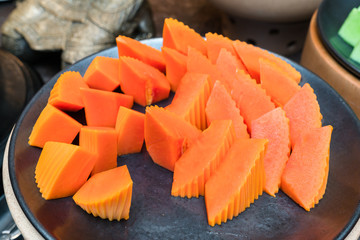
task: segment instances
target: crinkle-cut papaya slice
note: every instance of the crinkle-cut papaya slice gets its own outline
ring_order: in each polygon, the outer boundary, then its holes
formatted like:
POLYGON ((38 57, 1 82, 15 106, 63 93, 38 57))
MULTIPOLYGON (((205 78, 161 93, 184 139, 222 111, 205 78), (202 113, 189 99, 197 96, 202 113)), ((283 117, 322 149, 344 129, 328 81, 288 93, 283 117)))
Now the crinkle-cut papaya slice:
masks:
POLYGON ((289 158, 291 145, 290 142, 289 121, 285 114, 285 112, 282 108, 278 107, 263 115, 257 119, 252 121, 252 127, 251 138, 260 139, 268 139, 269 141, 267 149, 264 157, 265 179, 265 183, 264 190, 270 195, 274 197, 279 190, 281 182, 281 177, 286 164, 289 158))
POLYGON ((325 193, 327 183, 329 168, 329 160, 331 136, 333 127, 330 125, 319 128, 313 129, 302 135, 294 147, 284 170, 281 181, 281 189, 293 200, 307 211, 314 207, 322 198, 325 193))
POLYGON ((132 108, 133 104, 133 97, 129 95, 124 94, 115 92, 111 92, 88 88, 90 89, 81 89, 81 94, 85 107, 85 113, 86 121, 88 126, 105 127, 110 127, 114 128, 115 126, 118 110, 121 105, 128 108, 132 108))
POLYGON ((133 183, 130 174, 126 165, 125 165, 96 174, 89 179, 76 193, 73 197, 74 202, 88 213, 96 217, 98 216, 103 219, 114 220, 120 221, 122 219, 128 220, 129 219, 132 196, 132 191, 133 183))
POLYGON ((320 111, 320 107, 318 103, 317 98, 311 86, 307 83, 302 86, 302 88, 285 104, 284 108, 286 115, 289 119, 290 131, 290 140, 293 147, 296 143, 299 136, 309 130, 314 128, 318 128, 322 126, 321 119, 322 121, 322 115, 320 111))
POLYGON ((187 71, 187 56, 181 53, 174 49, 166 47, 162 47, 162 53, 164 57, 166 66, 166 77, 170 84, 172 92, 176 92, 176 91, 181 80, 187 71))
POLYGON ((50 92, 50 97, 49 95, 48 103, 57 108, 61 110, 67 111, 71 111, 75 112, 81 110, 84 106, 81 97, 80 92, 80 88, 88 88, 88 86, 83 79, 79 72, 67 71, 60 75, 55 84, 50 92))
POLYGON ((208 222, 209 226, 219 225, 223 222, 227 222, 228 219, 231 220, 242 212, 262 194, 265 178, 263 160, 268 140, 264 139, 236 139, 230 148, 223 161, 215 172, 205 184, 205 200, 208 222))
POLYGON ((260 80, 260 66, 259 59, 262 58, 268 59, 277 63, 283 70, 287 72, 296 83, 299 83, 301 79, 301 74, 293 67, 288 63, 282 59, 276 56, 268 51, 242 41, 237 40, 233 42, 234 48, 240 58, 246 67, 248 71, 252 78, 256 79, 259 84, 260 80))
POLYGON ((278 106, 283 107, 287 102, 296 92, 300 90, 301 87, 282 69, 274 62, 263 58, 259 58, 260 66, 260 77, 261 87, 265 89, 266 93, 270 96, 273 102, 278 106))
POLYGON ((179 159, 175 164, 171 194, 173 196, 188 197, 186 198, 204 196, 205 192, 205 184, 210 177, 221 163, 228 150, 236 138, 234 128, 231 120, 218 120, 212 122, 210 126, 205 130, 202 133, 198 138, 179 159))
POLYGON ((247 71, 241 62, 228 51, 225 49, 221 49, 219 53, 218 58, 216 62, 216 66, 219 70, 221 73, 223 77, 223 81, 222 81, 229 93, 231 93, 236 76, 236 72, 240 70, 241 70, 247 73, 247 71))
POLYGON ((231 39, 220 34, 210 32, 205 34, 207 51, 207 55, 210 61, 214 64, 215 64, 218 58, 221 49, 225 49, 229 52, 234 56, 237 57, 237 54, 234 49, 233 44, 231 39))
POLYGON ((113 168, 117 167, 117 143, 116 145, 117 138, 117 134, 114 128, 102 127, 95 127, 85 126, 81 128, 79 136, 79 146, 83 148, 96 155, 96 159, 94 167, 92 170, 91 175, 113 168))
POLYGON ((119 69, 120 75, 120 82, 121 90, 126 94, 133 96, 135 102, 142 106, 146 106, 160 101, 168 98, 170 91, 170 85, 164 74, 157 69, 139 60, 130 57, 122 56, 120 59, 119 69))
POLYGON ((119 74, 119 58, 114 58, 102 56, 96 56, 92 61, 88 67, 84 75, 84 80, 90 88, 108 91, 112 91, 116 89, 120 85, 119 74))
POLYGON ((45 143, 44 147, 40 155, 35 171, 35 179, 42 196, 46 200, 72 196, 87 180, 92 170, 95 163, 95 155, 83 148, 72 144, 48 141, 50 142, 45 143))
POLYGON ((174 113, 184 119, 188 121, 199 129, 204 130, 207 126, 206 116, 205 111, 206 103, 210 95, 211 90, 210 81, 209 75, 197 73, 187 72, 182 79, 171 103, 171 104, 166 107, 166 109, 174 113))
POLYGON ((156 68, 161 72, 165 72, 165 61, 162 54, 159 50, 154 48, 139 41, 125 36, 119 35, 116 39, 118 54, 119 57, 124 56, 132 57, 152 66, 156 68))
POLYGON ((118 113, 115 127, 117 134, 117 154, 121 155, 133 153, 137 153, 141 151, 144 141, 144 122, 145 116, 143 113, 121 106, 119 109, 118 113))
POLYGON ((233 84, 232 97, 235 101, 237 106, 240 110, 240 113, 243 117, 246 124, 248 128, 249 133, 251 133, 251 122, 259 117, 275 108, 275 104, 271 100, 271 99, 266 93, 264 89, 253 79, 247 74, 243 71, 239 70, 236 75, 238 75, 233 84))
POLYGON ((221 82, 216 81, 212 90, 209 98, 206 104, 205 110, 208 126, 215 120, 224 120, 229 119, 233 121, 236 137, 239 138, 249 138, 249 135, 247 131, 247 127, 244 122, 243 118, 240 114, 240 110, 236 106, 235 102, 230 95, 221 82))
POLYGON ((175 19, 171 18, 165 18, 164 23, 162 36, 163 38, 163 46, 166 47, 175 49, 180 52, 186 55, 188 54, 188 46, 196 49, 202 53, 205 57, 207 54, 206 43, 204 38, 203 38, 196 32, 191 28, 183 23, 175 19))
POLYGON ((42 148, 47 141, 54 141, 66 143, 71 143, 75 138, 81 129, 82 125, 74 119, 65 113, 51 105, 47 104, 40 114, 33 127, 31 134, 30 133, 28 144, 34 146, 42 148))
POLYGON ((175 163, 180 157, 202 132, 190 123, 173 113, 163 108, 156 106, 151 106, 146 108, 145 119, 145 127, 144 131, 146 148, 153 161, 157 164, 173 172, 174 170, 175 163))

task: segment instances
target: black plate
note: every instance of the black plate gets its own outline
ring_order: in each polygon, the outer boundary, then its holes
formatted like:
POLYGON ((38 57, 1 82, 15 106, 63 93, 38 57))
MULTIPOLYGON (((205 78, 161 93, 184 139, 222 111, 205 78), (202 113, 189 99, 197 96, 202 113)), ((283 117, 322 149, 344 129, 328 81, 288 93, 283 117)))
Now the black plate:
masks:
POLYGON ((360 2, 357 0, 324 0, 319 7, 318 11, 317 20, 317 24, 319 32, 320 38, 326 48, 335 59, 341 64, 349 71, 359 78, 360 78, 360 64, 350 59, 350 55, 353 47, 348 44, 338 35, 338 31, 348 15, 353 8, 360 6, 360 2))
MULTIPOLYGON (((289 61, 302 75, 302 84, 309 82, 314 89, 321 107, 324 125, 331 124, 334 128, 331 145, 329 178, 325 196, 316 207, 308 213, 280 191, 275 199, 264 193, 252 206, 233 220, 211 228, 207 223, 206 213, 203 196, 197 199, 186 199, 171 197, 172 172, 155 165, 144 148, 141 153, 119 157, 118 161, 120 165, 127 164, 134 183, 133 188, 133 196, 129 221, 112 222, 93 217, 74 204, 72 197, 47 201, 42 199, 34 179, 34 171, 41 150, 28 145, 27 140, 35 121, 46 103, 51 89, 60 73, 41 89, 22 114, 11 139, 9 154, 9 164, 10 178, 16 196, 23 210, 34 226, 45 238, 72 239, 259 239, 321 239, 344 238, 349 232, 359 218, 360 180, 360 122, 341 97, 321 79, 299 65, 289 61)), ((78 62, 67 70, 84 72, 95 55, 78 62)), ((96 55, 117 57, 117 48, 111 48, 96 55)), ((163 44, 160 38, 144 42, 158 48, 163 44)), ((169 103, 168 99, 160 104, 165 105, 169 103)), ((138 110, 145 110, 137 105, 138 110)))

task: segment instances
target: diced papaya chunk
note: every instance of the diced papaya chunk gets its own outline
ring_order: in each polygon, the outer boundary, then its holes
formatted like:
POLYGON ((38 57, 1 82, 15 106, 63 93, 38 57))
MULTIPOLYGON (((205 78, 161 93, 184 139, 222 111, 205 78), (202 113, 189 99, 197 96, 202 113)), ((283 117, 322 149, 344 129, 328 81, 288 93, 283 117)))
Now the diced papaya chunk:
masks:
POLYGON ((164 74, 157 69, 151 66, 136 59, 130 57, 122 56, 120 59, 120 82, 121 90, 126 94, 133 96, 135 102, 142 106, 149 105, 168 98, 170 91, 170 85, 164 74))
POLYGON ((118 113, 115 127, 117 134, 117 154, 121 155, 133 153, 137 153, 141 151, 144 141, 144 122, 145 116, 143 113, 124 107, 120 107, 118 113))
POLYGON ((279 107, 265 114, 257 119, 252 121, 252 128, 251 137, 257 139, 268 139, 269 141, 267 149, 265 155, 264 159, 265 177, 265 183, 264 190, 270 195, 274 197, 279 190, 281 182, 281 177, 287 161, 288 161, 290 153, 290 141, 289 120, 285 115, 285 111, 279 107))
POLYGON ((218 120, 212 122, 210 126, 205 130, 202 133, 199 137, 180 158, 175 164, 171 194, 172 196, 189 197, 187 198, 204 196, 205 192, 205 184, 210 177, 221 163, 225 155, 235 139, 235 131, 231 120, 218 120))
POLYGON ((263 159, 267 144, 267 140, 263 139, 236 139, 229 150, 220 166, 210 178, 205 185, 205 200, 208 222, 210 226, 231 220, 242 212, 262 194, 265 179, 263 159))
POLYGON ((103 219, 114 220, 120 221, 122 219, 128 220, 129 218, 132 196, 132 189, 133 183, 130 174, 126 165, 125 165, 96 174, 89 179, 76 193, 73 197, 74 202, 88 213, 93 215, 96 217, 98 216, 103 219))
POLYGON ((47 200, 71 196, 85 183, 91 172, 95 163, 95 155, 80 147, 75 145, 64 143, 50 141, 45 144, 35 169, 35 177, 38 188, 39 188, 43 198, 47 200))
POLYGON ((92 170, 91 175, 113 168, 117 167, 117 143, 116 145, 117 135, 115 129, 106 127, 93 127, 85 126, 81 128, 79 138, 79 146, 87 150, 92 153, 96 156, 94 167, 92 170))
POLYGON ((51 105, 47 104, 40 114, 35 124, 29 137, 28 143, 32 146, 36 146, 42 148, 47 141, 54 141, 66 143, 71 143, 75 138, 81 129, 82 125, 74 119, 65 113, 51 105))
POLYGON ((300 136, 300 138, 294 147, 283 173, 281 183, 281 188, 286 194, 307 211, 314 207, 324 195, 328 177, 329 167, 329 156, 331 136, 333 127, 330 125, 319 128, 313 129, 300 136))
POLYGON ((173 172, 174 170, 175 163, 186 150, 197 138, 201 133, 201 131, 185 120, 173 113, 163 108, 156 106, 151 106, 146 108, 145 119, 145 128, 144 130, 146 147, 153 161, 157 164, 173 172))
POLYGON ((103 90, 108 91, 112 91, 116 89, 120 85, 119 76, 119 59, 101 56, 96 56, 92 61, 88 67, 84 75, 84 79, 88 86, 95 89, 103 90))
POLYGON ((116 39, 118 54, 119 57, 124 56, 132 57, 152 66, 158 69, 159 71, 164 72, 165 70, 165 62, 161 52, 157 49, 154 48, 139 41, 125 36, 119 35, 116 39))
POLYGON ((60 75, 52 89, 49 96, 48 103, 57 108, 61 110, 68 111, 77 111, 85 107, 81 98, 80 92, 80 88, 88 88, 88 86, 83 79, 79 72, 68 71, 60 75))
POLYGON ((166 18, 164 21, 163 32, 162 37, 163 35, 163 46, 175 49, 184 54, 187 55, 188 51, 188 46, 196 49, 206 56, 207 52, 205 40, 196 32, 188 26, 181 22, 175 19, 170 18, 166 18))
POLYGON ((81 89, 81 94, 83 101, 85 105, 85 113, 86 121, 88 126, 105 127, 110 127, 114 128, 115 126, 118 110, 121 105, 128 108, 132 108, 133 104, 133 97, 129 95, 124 94, 115 92, 111 92, 94 89, 81 89))
POLYGON ((249 135, 247 131, 247 127, 241 115, 239 110, 236 106, 235 101, 231 97, 221 82, 216 81, 212 90, 209 98, 206 104, 205 112, 206 112, 207 123, 208 127, 213 121, 218 120, 224 120, 229 119, 233 121, 236 137, 239 138, 249 138, 249 135))
POLYGON ((171 88, 172 91, 176 92, 178 86, 182 78, 185 74, 187 71, 187 56, 181 53, 174 49, 165 47, 162 47, 162 53, 164 57, 166 64, 166 77, 168 80, 170 84, 171 88))
POLYGON ((207 126, 205 110, 206 103, 210 94, 211 90, 209 77, 208 75, 188 72, 184 76, 172 101, 171 104, 166 107, 166 109, 174 113, 184 119, 188 121, 199 129, 204 130, 207 126))

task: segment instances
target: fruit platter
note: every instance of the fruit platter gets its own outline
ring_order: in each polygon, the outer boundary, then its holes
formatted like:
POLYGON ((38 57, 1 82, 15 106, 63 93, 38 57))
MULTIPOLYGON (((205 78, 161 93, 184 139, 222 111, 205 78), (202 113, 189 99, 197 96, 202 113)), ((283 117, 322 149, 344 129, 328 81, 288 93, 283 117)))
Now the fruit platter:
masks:
POLYGON ((57 74, 39 91, 23 112, 13 131, 8 147, 8 165, 10 180, 16 199, 25 215, 39 234, 46 239, 309 239, 343 239, 351 232, 359 218, 360 182, 360 126, 359 121, 342 97, 319 77, 297 64, 285 58, 237 40, 231 40, 214 33, 209 33, 203 38, 187 26, 173 19, 165 19, 163 37, 140 42, 121 36, 116 38, 117 46, 88 57, 57 74), (266 165, 266 158, 279 152, 286 160, 276 160, 279 167, 266 165), (89 143, 96 138, 96 149, 89 143), (295 122, 300 118, 301 122, 292 125, 288 122, 295 122), (100 163, 99 156, 106 156, 100 163), (244 52, 245 57, 236 58, 244 52))

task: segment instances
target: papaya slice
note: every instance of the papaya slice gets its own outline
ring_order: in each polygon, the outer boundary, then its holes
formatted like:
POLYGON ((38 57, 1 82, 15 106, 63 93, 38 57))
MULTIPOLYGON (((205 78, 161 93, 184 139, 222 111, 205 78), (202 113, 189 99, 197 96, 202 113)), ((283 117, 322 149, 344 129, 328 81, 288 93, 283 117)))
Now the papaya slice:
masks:
POLYGON ((79 72, 67 71, 60 75, 55 84, 50 92, 50 97, 49 95, 48 103, 57 108, 64 111, 70 111, 75 112, 81 110, 84 106, 81 97, 80 92, 80 88, 88 88, 88 86, 83 79, 79 72))
POLYGON ((231 92, 233 88, 234 80, 236 77, 236 72, 240 70, 243 70, 244 72, 248 72, 247 71, 241 62, 228 51, 225 49, 221 49, 218 56, 216 63, 216 66, 220 71, 223 76, 223 82, 229 93, 231 93, 231 92))
POLYGON ((241 115, 239 110, 236 106, 235 101, 231 97, 221 82, 216 81, 212 90, 209 98, 206 104, 205 113, 206 113, 207 123, 208 127, 214 120, 224 120, 229 119, 233 121, 236 137, 239 138, 249 138, 249 135, 247 131, 247 127, 241 115))
POLYGON ((122 106, 129 108, 132 108, 133 104, 133 97, 125 94, 94 89, 87 89, 81 88, 81 94, 85 107, 85 113, 86 121, 88 126, 107 127, 115 127, 116 120, 119 107, 122 106))
POLYGON ((170 91, 170 85, 164 74, 157 69, 136 59, 130 57, 122 56, 120 59, 120 82, 121 90, 126 94, 133 96, 135 102, 142 106, 149 105, 168 98, 170 91))
POLYGON ((108 91, 112 91, 116 89, 120 85, 119 74, 119 59, 101 56, 96 56, 92 61, 88 67, 84 75, 84 79, 87 84, 90 88, 108 91))
POLYGON ((45 143, 44 147, 40 155, 35 171, 35 179, 42 196, 46 200, 67 197, 72 195, 85 183, 91 172, 95 163, 95 155, 80 147, 75 145, 64 143, 48 141, 50 142, 45 143))
POLYGON ((209 76, 204 74, 187 72, 182 79, 180 84, 178 88, 170 105, 167 106, 166 109, 174 113, 192 124, 203 131, 207 126, 205 110, 206 103, 209 97, 211 90, 209 76))
POLYGON ((265 183, 264 190, 270 195, 274 197, 279 190, 281 182, 281 177, 287 161, 288 161, 290 154, 290 138, 289 121, 285 114, 285 112, 282 108, 278 107, 263 115, 257 119, 252 121, 252 128, 251 137, 257 139, 268 139, 269 141, 267 149, 264 157, 265 179, 265 183))
POLYGON ((263 187, 265 179, 263 160, 267 144, 267 139, 236 139, 230 148, 219 167, 205 184, 205 200, 208 222, 211 227, 216 224, 221 225, 222 222, 226 222, 237 216, 253 203, 263 192, 263 187))
POLYGON ((259 59, 260 67, 260 80, 262 88, 264 88, 266 92, 271 98, 274 103, 278 106, 283 107, 287 102, 301 87, 284 71, 279 67, 276 63, 266 59, 261 58, 259 59))
POLYGON ((180 52, 186 55, 188 54, 188 47, 194 48, 201 52, 205 57, 207 53, 205 38, 203 38, 196 32, 191 28, 183 23, 175 19, 171 18, 165 18, 164 23, 162 36, 163 38, 163 46, 166 47, 175 49, 180 52))
POLYGON ((253 79, 247 74, 244 71, 240 70, 236 73, 237 77, 233 85, 232 98, 236 101, 236 106, 240 109, 240 113, 243 117, 246 124, 248 128, 249 133, 251 133, 251 122, 259 117, 275 108, 275 104, 271 101, 270 97, 266 94, 265 90, 253 79))
POLYGON ((185 74, 187 71, 187 56, 181 53, 174 49, 165 47, 162 47, 162 53, 164 57, 166 65, 166 77, 170 84, 172 92, 176 92, 178 86, 182 78, 185 74))
POLYGON ((144 141, 144 122, 145 116, 143 113, 124 107, 120 106, 118 113, 115 127, 117 134, 117 154, 121 155, 133 153, 137 153, 141 151, 144 141))
POLYGON ((114 220, 120 221, 122 219, 128 220, 129 218, 132 196, 132 191, 133 183, 130 174, 126 165, 125 165, 96 174, 89 179, 76 193, 73 197, 74 202, 88 213, 96 217, 98 216, 103 219, 114 220))
POLYGON ((314 128, 318 128, 322 126, 321 119, 322 121, 322 116, 320 112, 320 107, 318 103, 317 98, 311 86, 306 82, 299 91, 285 104, 284 108, 286 115, 289 119, 290 131, 290 138, 292 146, 295 145, 300 135, 309 130, 314 128))
POLYGON ((281 189, 293 200, 307 211, 314 207, 322 198, 325 193, 327 183, 329 168, 329 156, 331 137, 333 127, 329 125, 319 128, 313 129, 302 135, 294 147, 284 170, 281 181, 281 189))
POLYGON ((115 129, 111 128, 103 127, 93 127, 85 126, 81 128, 79 136, 79 146, 83 148, 96 155, 96 158, 94 166, 92 170, 91 175, 113 168, 117 167, 117 143, 116 145, 117 135, 115 129))
POLYGON ((154 48, 139 41, 122 35, 119 35, 116 39, 117 48, 119 57, 124 56, 132 57, 141 61, 157 69, 162 72, 165 72, 165 61, 162 54, 159 50, 154 48))
POLYGON ((235 50, 247 69, 252 78, 256 79, 259 84, 260 80, 260 66, 259 59, 262 58, 268 59, 275 62, 286 72, 287 72, 296 83, 299 83, 301 79, 301 74, 293 67, 290 64, 278 57, 268 51, 242 41, 237 40, 232 42, 235 50))
POLYGON ((234 56, 237 57, 237 54, 234 49, 233 45, 233 41, 227 37, 224 36, 220 34, 210 32, 205 34, 206 41, 207 55, 210 61, 215 65, 221 50, 221 49, 225 49, 234 56))
POLYGON ((231 120, 218 120, 212 122, 209 126, 188 149, 175 164, 171 194, 173 196, 188 197, 186 198, 204 196, 205 192, 205 184, 210 177, 212 175, 223 159, 226 153, 236 138, 234 128, 231 120))
POLYGON ((28 144, 32 146, 43 148, 47 141, 54 141, 66 143, 71 143, 75 138, 81 129, 82 125, 74 119, 65 113, 51 105, 47 104, 40 114, 34 125, 29 138, 28 144))
POLYGON ((190 123, 171 112, 163 108, 156 106, 151 106, 146 108, 144 133, 146 146, 148 152, 154 162, 159 165, 173 172, 174 170, 175 163, 180 157, 202 132, 190 123))

